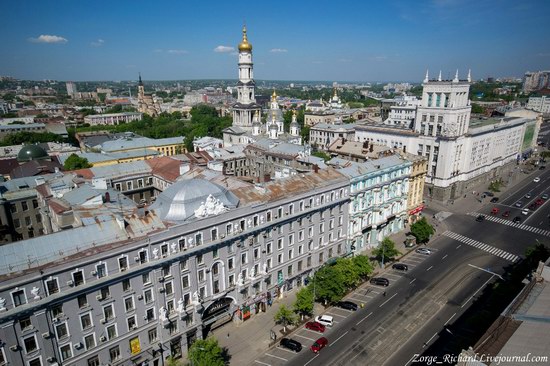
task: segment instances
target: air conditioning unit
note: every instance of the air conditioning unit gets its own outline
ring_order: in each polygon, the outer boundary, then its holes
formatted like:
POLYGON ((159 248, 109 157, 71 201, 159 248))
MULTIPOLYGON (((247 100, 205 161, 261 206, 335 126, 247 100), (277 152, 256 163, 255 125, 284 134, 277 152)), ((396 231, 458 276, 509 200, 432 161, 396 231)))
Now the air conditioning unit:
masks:
POLYGON ((104 299, 102 295, 100 294, 98 295, 96 295, 96 300, 99 301, 103 301, 104 299))
POLYGON ((74 348, 78 350, 82 349, 83 347, 82 343, 80 342, 75 344, 74 343, 74 348))
POLYGON ((73 280, 69 280, 68 282, 67 280, 67 285, 71 287, 74 286, 74 281, 73 280))
POLYGON ((107 320, 105 319, 101 319, 100 323, 101 321, 101 324, 106 324, 107 322, 107 320))
POLYGON ((146 315, 142 318, 146 321, 148 321, 148 316, 146 315))
POLYGON ((143 299, 143 295, 138 295, 137 298, 138 300, 142 300, 143 299))
POLYGON ((58 323, 60 319, 58 318, 60 317, 56 317, 52 319, 52 321, 54 324, 58 323))
POLYGON ((105 342, 107 339, 105 336, 101 336, 100 339, 101 342, 105 342))
POLYGON ((49 357, 45 360, 47 360, 47 362, 52 363, 56 361, 57 360, 53 357, 49 357))
POLYGON ((17 345, 12 345, 11 347, 10 345, 10 350, 14 352, 18 351, 19 350, 19 346, 17 345))
POLYGON ((98 275, 97 274, 97 271, 93 270, 92 272, 91 270, 91 275, 94 276, 98 275))
POLYGON ((160 277, 159 276, 158 281, 162 283, 163 281, 164 283, 165 278, 164 277, 160 277))
POLYGON ((45 339, 50 339, 51 337, 51 333, 49 332, 44 332, 46 333, 42 333, 42 337, 45 339))
POLYGON ((140 257, 139 256, 135 256, 137 257, 134 257, 135 262, 139 262, 140 261, 140 257))
POLYGON ((160 288, 159 289, 159 293, 164 293, 165 291, 166 290, 162 287, 160 288))

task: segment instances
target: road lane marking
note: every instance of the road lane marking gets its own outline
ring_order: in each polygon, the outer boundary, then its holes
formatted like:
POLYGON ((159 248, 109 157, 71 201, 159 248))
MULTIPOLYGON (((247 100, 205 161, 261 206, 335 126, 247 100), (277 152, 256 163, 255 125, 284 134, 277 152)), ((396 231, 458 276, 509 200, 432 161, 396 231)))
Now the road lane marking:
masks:
POLYGON ((358 325, 368 318, 369 316, 373 314, 373 312, 370 313, 362 319, 357 323, 355 324, 358 325))
POLYGON ((437 336, 437 333, 435 333, 428 341, 424 343, 423 348, 425 348, 428 344, 429 346, 429 344, 433 338, 437 336))
POLYGON ((311 360, 304 364, 304 366, 306 366, 316 358, 319 356, 319 353, 317 353, 316 356, 311 359, 311 360))
POLYGON ((265 355, 275 358, 285 361, 289 361, 288 360, 282 357, 277 356, 267 353, 265 353, 265 355))
POLYGON ((267 366, 271 366, 270 364, 266 363, 265 363, 257 360, 253 361, 259 364, 267 366))
POLYGON ((491 276, 475 293, 460 307, 462 308, 476 295, 479 291, 485 287, 487 283, 491 281, 493 279, 494 275, 491 275, 491 276))
POLYGON ((426 271, 428 271, 432 269, 433 267, 434 266, 430 266, 426 271))
POLYGON ((383 306, 397 295, 397 293, 396 293, 387 300, 378 307, 381 308, 383 306))
POLYGON ((409 362, 408 360, 407 363, 403 366, 407 366, 410 362, 411 364, 411 361, 417 357, 419 356, 417 355, 416 354, 412 356, 410 360, 409 358, 409 362))
MULTIPOLYGON (((485 219, 491 221, 501 224, 509 225, 516 228, 527 231, 534 232, 540 235, 550 237, 550 230, 547 230, 540 228, 523 224, 515 223, 511 222, 508 220, 500 219, 502 218, 486 215, 485 214, 485 219)), ((476 217, 481 214, 476 212, 471 212, 467 214, 474 217, 476 217)), ((532 216, 526 217, 526 221, 529 220, 532 216)))
POLYGON ((344 333, 333 342, 329 345, 329 347, 333 345, 339 340, 346 335, 349 331, 347 331, 344 333))
POLYGON ((455 312, 444 324, 444 326, 448 324, 454 317, 456 314, 455 312))
POLYGON ((446 253, 446 255, 441 258, 444 259, 448 256, 446 253))
POLYGON ((328 312, 325 313, 333 316, 336 316, 344 318, 348 317, 346 316, 334 313, 328 312))
POLYGON ((458 249, 462 246, 460 245, 459 245, 455 248, 458 249))
MULTIPOLYGON (((446 231, 442 234, 452 239, 466 244, 479 249, 488 253, 502 258, 506 260, 506 259, 510 253, 496 247, 483 243, 476 241, 472 239, 456 233, 450 231, 446 231)), ((510 262, 515 263, 521 259, 516 255, 514 255, 508 259, 510 262)), ((458 249, 461 245, 456 248, 458 249)))
POLYGON ((313 342, 316 340, 299 334, 295 334, 296 336, 309 340, 313 342))
POLYGON ((416 281, 416 278, 415 278, 408 283, 411 284, 416 281))

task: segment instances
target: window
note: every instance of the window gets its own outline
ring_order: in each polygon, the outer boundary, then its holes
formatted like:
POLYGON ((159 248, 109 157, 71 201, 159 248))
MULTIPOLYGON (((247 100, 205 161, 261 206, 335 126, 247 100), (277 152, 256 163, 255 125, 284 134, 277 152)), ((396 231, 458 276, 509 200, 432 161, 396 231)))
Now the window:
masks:
POLYGON ((247 253, 245 252, 243 253, 241 253, 241 264, 246 264, 247 262, 247 253))
POLYGON ((153 301, 154 301, 154 299, 153 294, 151 289, 147 289, 149 290, 145 290, 144 293, 145 303, 149 303, 153 301))
POLYGON ((113 305, 111 304, 104 307, 103 308, 103 312, 104 318, 105 320, 109 320, 114 319, 114 312, 113 305))
POLYGON ((155 328, 150 330, 149 329, 148 335, 149 343, 151 343, 155 342, 158 338, 157 329, 155 328))
POLYGON ((67 344, 60 347, 60 352, 62 360, 66 360, 72 357, 72 351, 71 344, 67 344))
POLYGON ((109 340, 110 340, 117 337, 117 332, 116 325, 114 324, 107 327, 107 335, 109 340))
MULTIPOLYGON (((27 329, 31 329, 32 327, 31 321, 30 317, 24 317, 26 318, 22 318, 19 320, 19 324, 22 331, 26 330, 27 329)), ((2 364, 1 362, 0 365, 2 364)))
POLYGON ((182 288, 185 289, 189 287, 190 286, 189 277, 188 275, 184 275, 186 276, 182 276, 182 288))
POLYGON ((162 275, 163 277, 167 277, 171 275, 170 266, 163 266, 162 269, 162 275))
POLYGON ((271 254, 272 252, 272 243, 267 243, 266 248, 266 250, 267 254, 271 254))
POLYGON ((288 253, 288 260, 291 260, 293 257, 293 250, 289 250, 288 253))
POLYGON ((292 234, 288 236, 288 245, 293 245, 294 243, 294 234, 292 234))
POLYGON ((101 300, 106 300, 104 299, 110 298, 110 292, 109 287, 104 287, 100 289, 100 296, 101 300))
POLYGON ((146 310, 146 315, 147 321, 150 321, 155 319, 155 315, 154 308, 151 308, 146 310))
POLYGON ((203 282, 205 280, 205 276, 204 269, 200 269, 202 270, 197 271, 197 275, 198 279, 199 282, 203 282))
POLYGON ((142 275, 142 280, 144 285, 146 284, 150 284, 151 282, 150 277, 150 273, 146 273, 142 275))
POLYGON ((184 271, 188 269, 188 260, 187 258, 180 260, 180 271, 184 271))
POLYGON ((28 366, 42 366, 41 358, 36 358, 34 359, 29 361, 28 366))
POLYGON ((199 233, 195 234, 195 245, 197 245, 197 246, 202 244, 202 239, 203 241, 202 234, 203 233, 199 233))
POLYGON ((283 254, 278 254, 278 264, 281 264, 283 261, 283 254))
MULTIPOLYGON (((86 350, 88 350, 95 347, 96 345, 95 336, 93 333, 84 337, 84 342, 86 350)), ((99 360, 96 361, 98 361, 97 365, 99 366, 99 360)), ((90 365, 89 361, 88 362, 90 365)))
POLYGON ((226 224, 226 235, 228 235, 232 233, 232 224, 226 224))
POLYGON ((230 274, 228 278, 229 286, 234 286, 235 284, 235 278, 234 274, 230 274))
POLYGON ((202 254, 198 254, 196 257, 197 264, 200 265, 204 263, 204 259, 202 254))
POLYGON ((161 250, 161 255, 163 258, 167 256, 168 254, 168 244, 164 244, 160 246, 161 250))
POLYGON ((27 301, 26 300, 25 292, 22 288, 22 290, 19 290, 12 292, 12 296, 14 307, 17 307, 26 304, 27 301))
POLYGON ((214 259, 219 258, 219 250, 216 248, 215 248, 212 253, 214 259))
POLYGON ((79 270, 72 273, 72 274, 74 285, 74 286, 78 286, 84 284, 84 278, 83 271, 81 270, 79 270))
POLYGON ((178 242, 179 248, 179 250, 182 251, 186 250, 186 240, 185 238, 181 238, 181 240, 180 238, 178 242))
POLYGON ((212 273, 215 277, 216 276, 219 274, 219 263, 217 262, 213 264, 212 269, 212 273))
POLYGON ((298 271, 302 271, 302 261, 298 261, 298 271))
POLYGON ((120 350, 119 346, 115 346, 117 347, 114 347, 109 350, 110 360, 112 362, 116 361, 120 359, 120 350))
POLYGON ((25 225, 27 226, 31 226, 32 224, 31 218, 27 216, 25 218, 25 225))
POLYGON ((127 319, 128 330, 130 331, 136 328, 137 328, 137 326, 136 317, 134 316, 131 317, 127 319))
POLYGON ((126 312, 128 312, 134 310, 134 301, 133 297, 128 297, 124 299, 125 308, 126 312))
POLYGON ((78 302, 79 308, 83 308, 87 306, 88 306, 87 297, 85 294, 83 295, 79 295, 78 298, 78 302))
POLYGON ((124 292, 131 290, 131 286, 130 279, 124 279, 122 282, 123 291, 126 291, 124 292))
POLYGON ((59 292, 59 289, 58 282, 57 278, 52 278, 48 280, 46 280, 46 286, 48 294, 49 295, 51 295, 59 292))
MULTIPOLYGON (((100 366, 99 356, 95 356, 87 360, 87 366, 100 366)), ((89 348, 91 348, 95 347, 95 341, 92 336, 92 340, 94 341, 94 345, 89 348)), ((86 339, 87 337, 85 337, 85 341, 86 339)), ((91 336, 87 336, 89 337, 91 336)))
POLYGON ((272 218, 271 211, 267 211, 266 214, 266 220, 267 222, 271 222, 272 220, 272 218))
POLYGON ((87 313, 80 316, 81 328, 83 330, 87 329, 93 326, 92 320, 91 313, 87 313))
POLYGON ((38 208, 38 203, 36 199, 33 199, 32 202, 33 208, 36 208, 34 209, 38 208))
POLYGON ((21 203, 22 209, 23 211, 27 211, 28 209, 28 205, 26 201, 22 201, 21 203))
POLYGON ((38 346, 36 340, 35 335, 31 335, 33 336, 28 337, 23 340, 24 346, 26 353, 30 353, 35 351, 38 350, 38 346))
POLYGON ((290 277, 292 275, 293 267, 294 266, 290 265, 287 268, 287 275, 290 277))
POLYGON ((143 264, 147 262, 148 260, 148 254, 146 250, 142 250, 138 252, 138 255, 140 264, 143 264))
POLYGON ((176 334, 178 331, 178 327, 177 322, 170 322, 168 328, 169 334, 172 335, 176 334))
POLYGON ((97 265, 96 264, 96 269, 97 277, 100 278, 105 277, 107 274, 107 268, 105 263, 101 263, 97 265))
POLYGON ((218 232, 217 228, 215 228, 211 230, 211 240, 213 241, 217 240, 218 236, 218 232))
POLYGON ((281 250, 283 247, 283 239, 281 238, 279 238, 277 242, 277 246, 278 250, 281 250))
POLYGON ((119 268, 121 272, 127 270, 128 268, 128 259, 126 256, 118 259, 119 268))
POLYGON ((173 282, 171 281, 166 283, 165 284, 165 291, 166 295, 172 295, 174 293, 173 288, 173 282))
POLYGON ((17 218, 16 217, 13 221, 14 223, 14 227, 16 228, 20 228, 21 224, 20 226, 20 220, 17 218))

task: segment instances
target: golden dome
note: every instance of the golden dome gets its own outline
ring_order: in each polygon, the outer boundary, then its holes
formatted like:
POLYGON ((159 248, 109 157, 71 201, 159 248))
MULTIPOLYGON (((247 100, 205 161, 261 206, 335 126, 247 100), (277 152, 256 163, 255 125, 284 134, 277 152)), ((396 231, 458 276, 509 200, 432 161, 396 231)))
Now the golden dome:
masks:
POLYGON ((252 51, 252 46, 248 41, 247 37, 247 33, 246 26, 243 26, 242 33, 243 31, 243 36, 242 41, 238 46, 239 51, 241 52, 245 51, 250 52, 252 51))
POLYGON ((275 90, 273 90, 272 99, 272 101, 276 101, 277 99, 277 95, 275 90))

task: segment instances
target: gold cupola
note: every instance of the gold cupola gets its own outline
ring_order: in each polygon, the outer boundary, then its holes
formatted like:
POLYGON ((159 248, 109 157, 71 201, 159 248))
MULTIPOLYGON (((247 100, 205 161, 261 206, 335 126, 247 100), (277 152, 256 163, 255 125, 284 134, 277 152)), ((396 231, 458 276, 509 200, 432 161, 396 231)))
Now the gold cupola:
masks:
POLYGON ((242 33, 243 31, 243 36, 242 41, 238 46, 239 51, 242 52, 251 52, 252 50, 252 46, 248 41, 247 37, 247 33, 246 26, 243 26, 242 33))

